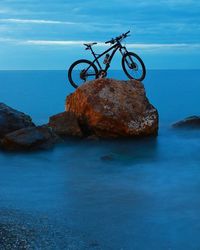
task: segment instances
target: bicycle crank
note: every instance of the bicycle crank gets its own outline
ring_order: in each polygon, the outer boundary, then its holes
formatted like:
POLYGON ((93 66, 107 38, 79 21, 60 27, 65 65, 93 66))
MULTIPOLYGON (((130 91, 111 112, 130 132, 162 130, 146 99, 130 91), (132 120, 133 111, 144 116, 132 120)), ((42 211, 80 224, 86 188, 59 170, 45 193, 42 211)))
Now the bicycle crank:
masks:
POLYGON ((100 70, 98 74, 98 78, 103 78, 107 76, 107 72, 103 70, 100 70))
POLYGON ((86 73, 85 75, 86 71, 85 69, 81 71, 80 74, 80 78, 85 81, 86 81, 86 73))

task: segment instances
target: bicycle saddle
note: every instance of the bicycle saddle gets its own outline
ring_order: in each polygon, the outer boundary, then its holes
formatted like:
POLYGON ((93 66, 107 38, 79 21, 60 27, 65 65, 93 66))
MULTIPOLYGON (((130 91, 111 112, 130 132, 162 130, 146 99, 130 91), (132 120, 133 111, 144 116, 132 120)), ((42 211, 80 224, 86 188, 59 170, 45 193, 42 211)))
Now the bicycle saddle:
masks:
POLYGON ((87 43, 83 44, 87 47, 90 47, 97 44, 98 43, 94 42, 92 43, 87 43))

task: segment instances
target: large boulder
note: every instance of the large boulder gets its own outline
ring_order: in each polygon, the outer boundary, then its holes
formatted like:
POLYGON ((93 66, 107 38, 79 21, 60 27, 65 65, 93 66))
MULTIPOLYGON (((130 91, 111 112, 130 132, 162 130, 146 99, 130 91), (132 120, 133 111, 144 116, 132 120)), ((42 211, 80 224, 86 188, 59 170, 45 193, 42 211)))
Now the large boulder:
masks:
POLYGON ((83 136, 82 132, 77 119, 75 115, 73 113, 69 112, 62 112, 49 118, 49 124, 48 124, 55 132, 57 134, 62 137, 72 136, 81 137, 83 136))
POLYGON ((173 124, 171 125, 175 128, 200 128, 200 116, 192 116, 188 117, 184 119, 173 124))
POLYGON ((23 128, 35 126, 33 122, 32 121, 31 117, 6 105, 4 103, 0 103, 0 138, 1 138, 7 134, 12 132, 23 128))
POLYGON ((135 137, 153 135, 157 135, 158 129, 158 112, 150 103, 146 96, 144 87, 141 82, 133 80, 123 81, 103 78, 88 82, 79 87, 75 92, 67 97, 66 102, 66 111, 74 114, 76 117, 83 132, 86 136, 94 135, 98 137, 108 138, 111 137, 135 137))
POLYGON ((8 134, 1 140, 1 145, 3 149, 12 151, 17 150, 30 150, 47 149, 53 146, 59 139, 59 138, 50 127, 49 127, 45 125, 37 127, 32 127, 24 128, 8 134))

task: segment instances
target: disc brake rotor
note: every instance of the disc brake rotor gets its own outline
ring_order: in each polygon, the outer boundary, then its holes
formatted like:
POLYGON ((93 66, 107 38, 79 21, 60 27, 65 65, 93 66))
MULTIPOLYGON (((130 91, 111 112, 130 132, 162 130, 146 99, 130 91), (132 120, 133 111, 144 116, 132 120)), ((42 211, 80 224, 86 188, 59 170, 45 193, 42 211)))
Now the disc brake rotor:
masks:
POLYGON ((127 66, 129 66, 129 68, 135 71, 139 70, 138 69, 138 65, 135 63, 131 63, 127 66))

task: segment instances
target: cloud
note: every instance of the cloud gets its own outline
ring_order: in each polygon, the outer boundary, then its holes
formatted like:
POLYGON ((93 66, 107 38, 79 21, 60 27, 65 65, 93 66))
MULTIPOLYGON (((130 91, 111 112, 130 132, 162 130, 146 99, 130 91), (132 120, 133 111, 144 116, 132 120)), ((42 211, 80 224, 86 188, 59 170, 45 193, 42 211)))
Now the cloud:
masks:
POLYGON ((195 0, 183 0, 185 1, 179 0, 160 0, 155 2, 162 4, 175 5, 199 5, 199 1, 195 0))
MULTIPOLYGON (((129 48, 152 49, 157 48, 164 48, 162 49, 169 48, 200 48, 200 44, 196 43, 198 44, 179 43, 163 44, 161 43, 131 43, 125 45, 129 48)), ((91 43, 91 41, 59 41, 41 40, 27 40, 21 43, 23 43, 29 45, 33 45, 52 46, 64 46, 81 45, 85 43, 91 43)), ((105 47, 109 46, 102 42, 98 42, 97 46, 105 47)))
MULTIPOLYGON (((32 45, 49 46, 68 46, 79 45, 83 45, 85 43, 91 43, 92 41, 64 41, 48 40, 27 40, 22 42, 23 44, 32 45)), ((99 41, 98 46, 105 46, 105 44, 101 42, 100 43, 99 41)))
POLYGON ((150 0, 152 1, 146 0, 135 0, 134 2, 131 0, 129 0, 124 3, 124 1, 122 0, 116 0, 120 3, 122 3, 129 6, 134 6, 138 7, 138 6, 142 7, 149 6, 171 6, 178 7, 183 6, 194 5, 199 6, 199 1, 195 0, 162 0, 150 0))
MULTIPOLYGON (((117 23, 108 23, 110 24, 99 22, 77 22, 65 21, 57 20, 37 19, 29 19, 9 18, 1 18, 0 21, 0 23, 7 24, 7 25, 12 24, 10 25, 15 24, 30 25, 30 26, 32 30, 32 25, 36 24, 41 25, 64 25, 73 26, 73 31, 76 27, 76 29, 88 32, 100 31, 104 32, 117 31, 123 26, 117 23)), ((18 29, 20 28, 18 27, 17 27, 18 29)))
MULTIPOLYGON (((93 41, 75 40, 18 40, 6 38, 0 38, 0 42, 8 42, 13 43, 19 45, 39 46, 55 46, 60 47, 60 46, 64 47, 75 46, 81 46, 85 43, 89 43, 93 41)), ((198 49, 200 48, 200 43, 164 43, 166 44, 158 43, 131 43, 126 45, 127 48, 143 49, 147 50, 158 49, 198 49)), ((98 42, 98 44, 94 47, 108 47, 108 45, 103 42, 98 42)))
POLYGON ((61 24, 72 25, 77 23, 64 21, 50 20, 34 19, 20 19, 10 18, 8 19, 0 19, 0 22, 16 23, 27 24, 61 24))
POLYGON ((116 23, 108 23, 110 24, 99 22, 93 22, 87 23, 77 22, 65 21, 55 20, 31 19, 27 19, 9 18, 2 18, 1 17, 0 22, 13 23, 30 24, 62 24, 73 25, 90 26, 99 26, 108 27, 106 26, 113 27, 120 26, 120 24, 116 23))
POLYGON ((78 21, 80 20, 71 21, 55 19, 54 20, 50 19, 40 18, 42 19, 33 19, 11 18, 0 18, 0 26, 5 25, 7 26, 7 33, 4 33, 5 35, 19 38, 24 39, 28 37, 30 39, 45 39, 49 40, 53 39, 57 40, 66 39, 73 39, 98 39, 99 33, 107 33, 111 34, 115 32, 117 33, 121 30, 125 30, 121 24, 115 23, 93 22, 95 21, 89 22, 90 21, 82 22, 78 21), (94 38, 89 38, 92 36, 94 38))
POLYGON ((11 10, 8 8, 4 8, 0 7, 0 14, 5 14, 13 12, 11 11, 13 10, 11 10))
POLYGON ((153 48, 160 49, 177 48, 200 48, 200 44, 196 43, 197 44, 183 43, 166 44, 152 43, 148 44, 144 44, 140 43, 142 44, 127 44, 128 49, 129 48, 133 48, 148 49, 155 49, 153 48))
POLYGON ((0 14, 3 14, 7 12, 3 9, 0 9, 0 14))

